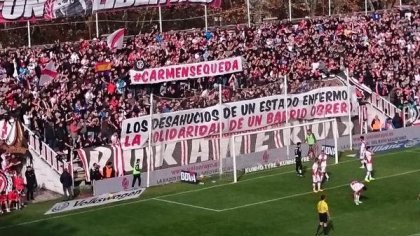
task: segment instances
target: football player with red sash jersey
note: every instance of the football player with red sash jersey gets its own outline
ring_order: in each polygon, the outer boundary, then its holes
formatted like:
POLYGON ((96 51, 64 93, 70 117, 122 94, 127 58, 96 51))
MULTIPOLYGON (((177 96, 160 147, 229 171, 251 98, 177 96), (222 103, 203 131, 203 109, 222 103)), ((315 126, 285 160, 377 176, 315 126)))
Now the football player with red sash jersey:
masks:
POLYGON ((329 180, 329 176, 326 169, 327 167, 327 163, 328 157, 325 153, 323 149, 318 157, 319 163, 320 161, 320 165, 321 179, 321 183, 325 177, 327 181, 329 180))
POLYGON ((362 193, 362 192, 367 190, 366 186, 362 183, 358 181, 352 181, 350 185, 350 186, 353 191, 354 201, 356 205, 358 205, 363 202, 360 201, 360 197, 362 193))
POLYGON ((369 182, 375 179, 372 177, 373 167, 373 158, 374 154, 370 147, 367 147, 366 149, 365 156, 365 160, 367 173, 365 179, 366 182, 369 182))
POLYGON ((312 166, 312 175, 313 185, 313 192, 323 191, 321 188, 321 183, 322 177, 321 179, 322 174, 319 167, 319 162, 317 158, 315 158, 315 160, 312 166))

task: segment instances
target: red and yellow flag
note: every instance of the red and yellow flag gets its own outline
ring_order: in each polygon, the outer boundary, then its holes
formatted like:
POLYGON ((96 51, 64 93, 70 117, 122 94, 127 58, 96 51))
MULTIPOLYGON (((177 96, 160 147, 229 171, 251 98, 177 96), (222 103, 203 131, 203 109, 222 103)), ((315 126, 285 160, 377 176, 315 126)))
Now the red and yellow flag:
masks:
POLYGON ((97 64, 96 62, 95 68, 95 72, 99 72, 110 71, 112 67, 112 63, 110 62, 98 62, 97 64))

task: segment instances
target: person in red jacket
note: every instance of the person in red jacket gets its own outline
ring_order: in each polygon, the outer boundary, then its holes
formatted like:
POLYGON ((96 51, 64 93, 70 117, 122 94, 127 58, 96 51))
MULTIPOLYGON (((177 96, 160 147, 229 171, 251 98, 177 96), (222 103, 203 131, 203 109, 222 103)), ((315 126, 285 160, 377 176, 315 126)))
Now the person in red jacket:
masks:
POLYGON ((21 207, 21 202, 20 195, 14 187, 13 186, 13 190, 8 193, 7 195, 9 206, 9 208, 12 208, 14 204, 15 205, 14 209, 19 210, 21 207))
POLYGON ((25 186, 23 177, 19 174, 20 175, 15 176, 13 180, 13 183, 15 188, 20 195, 24 190, 25 188, 25 186))
POLYGON ((8 199, 7 195, 5 191, 4 191, 0 193, 0 214, 1 214, 5 213, 3 211, 3 205, 6 210, 6 212, 10 212, 9 203, 8 204, 8 199))

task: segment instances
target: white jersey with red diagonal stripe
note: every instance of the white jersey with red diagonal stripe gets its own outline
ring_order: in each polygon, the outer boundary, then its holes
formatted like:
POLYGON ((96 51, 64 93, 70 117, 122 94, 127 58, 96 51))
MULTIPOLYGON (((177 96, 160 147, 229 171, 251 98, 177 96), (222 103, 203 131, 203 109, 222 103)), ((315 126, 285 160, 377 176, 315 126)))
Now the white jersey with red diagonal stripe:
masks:
POLYGON ((362 190, 364 186, 364 184, 357 181, 352 181, 350 185, 351 189, 355 192, 358 192, 362 190))

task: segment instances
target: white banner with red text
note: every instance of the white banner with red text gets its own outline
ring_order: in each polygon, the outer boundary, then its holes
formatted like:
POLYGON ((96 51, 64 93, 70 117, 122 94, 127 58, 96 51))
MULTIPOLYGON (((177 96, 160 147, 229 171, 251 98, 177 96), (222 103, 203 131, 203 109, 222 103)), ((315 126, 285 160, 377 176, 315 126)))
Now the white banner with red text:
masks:
POLYGON ((138 84, 149 84, 167 82, 191 79, 204 77, 208 77, 221 75, 234 73, 243 71, 243 57, 234 57, 219 60, 211 61, 206 61, 197 63, 174 65, 162 67, 154 68, 149 68, 142 70, 130 70, 131 85, 138 84))
MULTIPOLYGON (((250 100, 228 103, 214 106, 203 109, 193 109, 169 113, 153 114, 151 124, 149 124, 150 116, 144 116, 124 120, 122 124, 121 141, 121 145, 124 150, 141 148, 147 145, 149 136, 149 132, 152 132, 152 145, 157 145, 184 140, 201 138, 219 134, 220 125, 224 134, 244 132, 284 124, 286 121, 286 103, 287 103, 289 119, 288 122, 296 120, 309 120, 323 118, 339 117, 348 115, 348 109, 347 104, 348 98, 347 87, 343 86, 338 86, 334 87, 320 88, 306 93, 288 95, 287 102, 284 95, 278 95, 250 100)), ((358 105, 356 96, 350 96, 351 100, 351 115, 357 115, 358 109, 358 105)), ((351 88, 351 95, 355 91, 351 88)))

